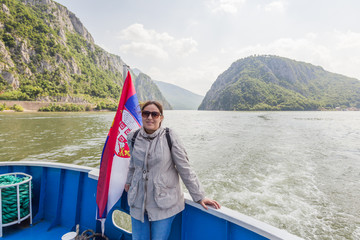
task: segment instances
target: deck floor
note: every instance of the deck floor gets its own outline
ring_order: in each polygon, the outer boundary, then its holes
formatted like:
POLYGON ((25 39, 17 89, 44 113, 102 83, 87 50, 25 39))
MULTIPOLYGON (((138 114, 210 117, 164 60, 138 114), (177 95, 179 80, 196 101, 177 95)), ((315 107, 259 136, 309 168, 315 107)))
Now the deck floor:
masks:
POLYGON ((0 239, 9 240, 43 240, 60 239, 66 233, 70 230, 60 226, 53 228, 49 231, 48 230, 51 223, 46 221, 42 221, 31 226, 30 227, 29 221, 25 221, 20 224, 17 224, 3 228, 3 235, 0 239))

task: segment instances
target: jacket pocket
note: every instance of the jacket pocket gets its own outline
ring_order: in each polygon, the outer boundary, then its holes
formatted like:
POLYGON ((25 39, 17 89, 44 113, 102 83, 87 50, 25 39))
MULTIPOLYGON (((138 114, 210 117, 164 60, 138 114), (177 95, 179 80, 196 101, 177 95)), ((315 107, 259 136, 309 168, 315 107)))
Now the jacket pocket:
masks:
POLYGON ((158 207, 162 209, 167 209, 172 207, 176 205, 178 201, 179 197, 179 191, 177 187, 173 187, 173 188, 159 186, 158 184, 154 184, 155 187, 154 196, 155 201, 158 207))
POLYGON ((138 193, 138 188, 139 184, 138 180, 135 184, 131 184, 128 194, 128 204, 130 207, 134 207, 138 193))

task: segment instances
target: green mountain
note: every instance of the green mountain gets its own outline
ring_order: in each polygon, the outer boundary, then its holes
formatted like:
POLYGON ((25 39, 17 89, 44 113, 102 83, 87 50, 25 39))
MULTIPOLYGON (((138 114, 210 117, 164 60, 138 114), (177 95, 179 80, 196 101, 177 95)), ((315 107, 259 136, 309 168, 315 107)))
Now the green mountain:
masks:
POLYGON ((172 84, 167 83, 153 80, 165 97, 173 107, 174 109, 179 110, 194 110, 198 109, 198 108, 204 97, 205 96, 198 95, 192 92, 185 89, 172 84))
POLYGON ((165 98, 162 93, 157 86, 150 77, 143 73, 139 73, 134 82, 135 87, 139 101, 154 100, 156 100, 163 104, 164 109, 173 109, 169 102, 165 98))
MULTIPOLYGON (((51 0, 0 0, 0 99, 35 100, 81 102, 117 101, 120 95, 123 82, 122 72, 124 61, 118 56, 108 53, 95 44, 91 35, 76 16, 65 7, 51 0)), ((149 90, 141 93, 141 100, 157 97, 160 102, 164 99, 160 91, 153 93, 157 88, 155 84, 151 82, 135 84, 149 90)))
POLYGON ((355 107, 360 109, 360 81, 356 79, 325 71, 322 67, 277 56, 264 55, 262 56, 252 56, 236 61, 224 72, 219 76, 207 93, 198 110, 305 110, 332 109, 337 107, 346 108, 355 107))

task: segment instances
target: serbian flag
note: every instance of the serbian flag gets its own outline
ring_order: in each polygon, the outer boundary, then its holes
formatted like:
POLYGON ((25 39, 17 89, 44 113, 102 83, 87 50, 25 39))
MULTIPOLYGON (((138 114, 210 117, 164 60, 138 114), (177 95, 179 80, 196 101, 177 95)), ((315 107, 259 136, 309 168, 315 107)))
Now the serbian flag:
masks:
POLYGON ((114 205, 120 198, 124 189, 129 165, 130 153, 127 141, 127 135, 131 130, 139 128, 142 124, 139 104, 135 89, 131 79, 130 71, 127 71, 127 76, 125 80, 117 111, 111 127, 108 134, 103 150, 101 159, 99 176, 98 180, 96 200, 98 209, 97 214, 97 219, 101 221, 103 226, 108 213, 114 205))

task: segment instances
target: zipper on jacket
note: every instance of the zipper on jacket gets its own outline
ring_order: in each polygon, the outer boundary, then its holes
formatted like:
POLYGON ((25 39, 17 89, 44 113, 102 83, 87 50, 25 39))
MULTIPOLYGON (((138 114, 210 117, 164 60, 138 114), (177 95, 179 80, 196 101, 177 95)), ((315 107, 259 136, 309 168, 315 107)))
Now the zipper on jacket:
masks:
MULTIPOLYGON (((152 141, 149 139, 148 138, 149 144, 148 149, 147 149, 145 157, 144 166, 142 174, 144 183, 144 198, 142 206, 142 222, 144 222, 145 206, 146 202, 147 190, 148 169, 148 162, 149 150, 151 147, 152 141)), ((148 217, 149 221, 150 221, 149 215, 148 217)))

